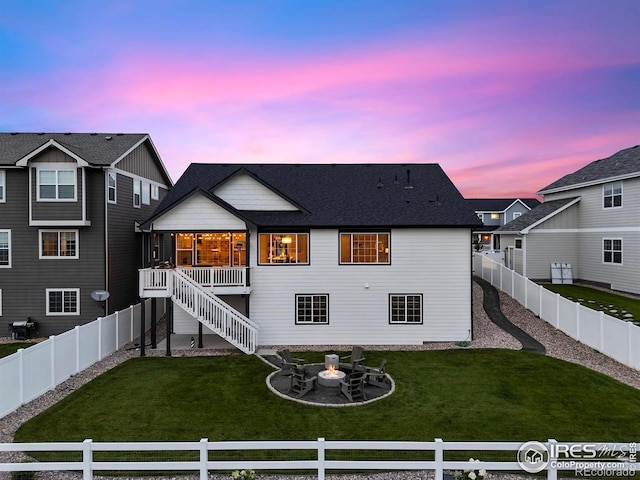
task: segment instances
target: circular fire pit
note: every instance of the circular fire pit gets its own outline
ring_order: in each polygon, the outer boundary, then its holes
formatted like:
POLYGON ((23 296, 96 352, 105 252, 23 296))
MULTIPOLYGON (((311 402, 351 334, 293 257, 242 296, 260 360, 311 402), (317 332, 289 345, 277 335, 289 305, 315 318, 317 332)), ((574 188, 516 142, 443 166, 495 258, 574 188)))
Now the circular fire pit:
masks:
POLYGON ((338 387, 340 384, 340 380, 344 379, 346 376, 345 372, 331 368, 326 370, 320 371, 318 374, 318 383, 326 387, 338 387))

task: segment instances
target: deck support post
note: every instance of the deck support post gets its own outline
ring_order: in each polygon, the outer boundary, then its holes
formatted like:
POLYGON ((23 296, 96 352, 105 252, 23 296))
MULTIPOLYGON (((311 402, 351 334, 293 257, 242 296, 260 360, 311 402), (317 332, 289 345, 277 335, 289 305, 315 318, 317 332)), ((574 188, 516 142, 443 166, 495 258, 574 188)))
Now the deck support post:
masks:
POLYGON ((168 297, 165 299, 166 305, 166 354, 164 355, 171 357, 171 337, 173 317, 173 303, 172 298, 168 297))
POLYGON ((146 299, 141 297, 140 308, 140 357, 145 357, 146 329, 146 299))

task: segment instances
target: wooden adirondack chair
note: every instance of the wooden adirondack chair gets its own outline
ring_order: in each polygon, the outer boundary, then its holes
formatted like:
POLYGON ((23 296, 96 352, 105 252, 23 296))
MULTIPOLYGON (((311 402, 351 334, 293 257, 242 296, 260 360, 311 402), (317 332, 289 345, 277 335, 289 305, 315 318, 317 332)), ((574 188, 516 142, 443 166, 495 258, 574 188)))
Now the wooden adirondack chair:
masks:
POLYGON ((386 374, 386 359, 383 359, 379 368, 367 367, 366 369, 365 380, 368 385, 370 385, 382 388, 386 388, 389 383, 389 379, 386 374))
POLYGON ((302 365, 293 365, 291 375, 290 394, 299 398, 305 395, 316 387, 317 376, 307 377, 306 370, 302 365))
POLYGON ((363 400, 366 400, 365 387, 365 377, 366 375, 364 370, 357 370, 347 376, 346 380, 340 380, 340 394, 342 394, 351 402, 363 400))

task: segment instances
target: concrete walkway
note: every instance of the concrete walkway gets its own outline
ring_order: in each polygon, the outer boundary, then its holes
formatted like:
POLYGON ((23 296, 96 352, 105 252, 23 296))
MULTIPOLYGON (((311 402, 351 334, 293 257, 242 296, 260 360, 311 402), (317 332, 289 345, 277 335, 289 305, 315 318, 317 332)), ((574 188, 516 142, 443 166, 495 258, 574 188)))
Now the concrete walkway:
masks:
POLYGON ((483 300, 483 307, 491 321, 503 330, 511 335, 521 343, 524 351, 534 352, 535 353, 546 354, 546 349, 543 345, 510 321, 503 313, 500 308, 500 299, 497 289, 487 282, 479 277, 473 276, 474 281, 482 287, 484 295, 483 300))

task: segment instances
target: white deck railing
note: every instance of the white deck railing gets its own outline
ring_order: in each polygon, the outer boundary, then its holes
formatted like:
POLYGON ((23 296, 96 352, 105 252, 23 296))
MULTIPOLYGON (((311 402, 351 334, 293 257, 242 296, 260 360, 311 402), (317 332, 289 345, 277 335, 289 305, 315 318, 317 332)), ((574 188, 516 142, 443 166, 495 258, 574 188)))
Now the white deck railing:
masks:
MULTIPOLYGON (((81 452, 82 461, 48 461, 29 463, 0 463, 0 471, 81 471, 83 480, 93 480, 96 471, 105 472, 135 471, 140 472, 196 472, 201 480, 207 480, 209 471, 222 472, 233 470, 289 470, 315 472, 318 480, 324 480, 328 471, 347 470, 354 472, 387 471, 433 471, 435 480, 443 480, 445 471, 483 470, 493 473, 518 471, 526 474, 518 460, 522 449, 533 442, 446 442, 440 439, 425 442, 365 441, 331 441, 320 438, 315 441, 246 441, 212 442, 205 438, 197 442, 138 442, 124 443, 83 441, 85 442, 0 444, 0 459, 5 459, 5 452, 81 452), (500 451, 512 452, 510 461, 486 461, 500 451), (193 452, 189 456, 193 460, 169 461, 172 452, 193 452), (273 458, 275 451, 291 451, 287 458, 279 460, 273 458), (340 454, 345 460, 328 459, 335 451, 348 452, 352 454, 340 454), (160 457, 166 460, 130 460, 140 458, 143 451, 149 458, 160 457), (367 451, 367 460, 357 460, 358 451, 367 451), (457 455, 465 460, 451 460, 451 452, 464 452, 457 455), (237 459, 238 450, 246 452, 245 459, 237 459), (468 457, 480 458, 480 462, 470 462, 468 457), (209 452, 215 452, 215 460, 209 460, 209 452), (388 452, 397 452, 393 460, 388 452), (289 459, 295 456, 303 459, 289 459)), ((557 440, 536 443, 547 456, 539 471, 546 472, 547 480, 557 480, 558 471, 568 471, 578 475, 577 467, 594 472, 603 470, 602 464, 606 463, 608 471, 614 471, 621 475, 633 476, 636 470, 634 444, 627 444, 629 458, 623 461, 616 459, 581 459, 577 462, 556 457, 568 449, 560 449, 557 440)), ((621 444, 593 443, 587 444, 601 451, 620 451, 621 444)), ((563 443, 562 446, 580 446, 585 444, 563 443)))
POLYGON ((187 275, 201 285, 213 287, 236 286, 246 286, 246 273, 247 267, 177 267, 177 269, 187 275))
POLYGON ((179 270, 174 270, 172 285, 172 298, 177 304, 210 329, 244 352, 250 354, 255 352, 257 347, 257 336, 258 326, 246 317, 209 292, 188 275, 179 270))

